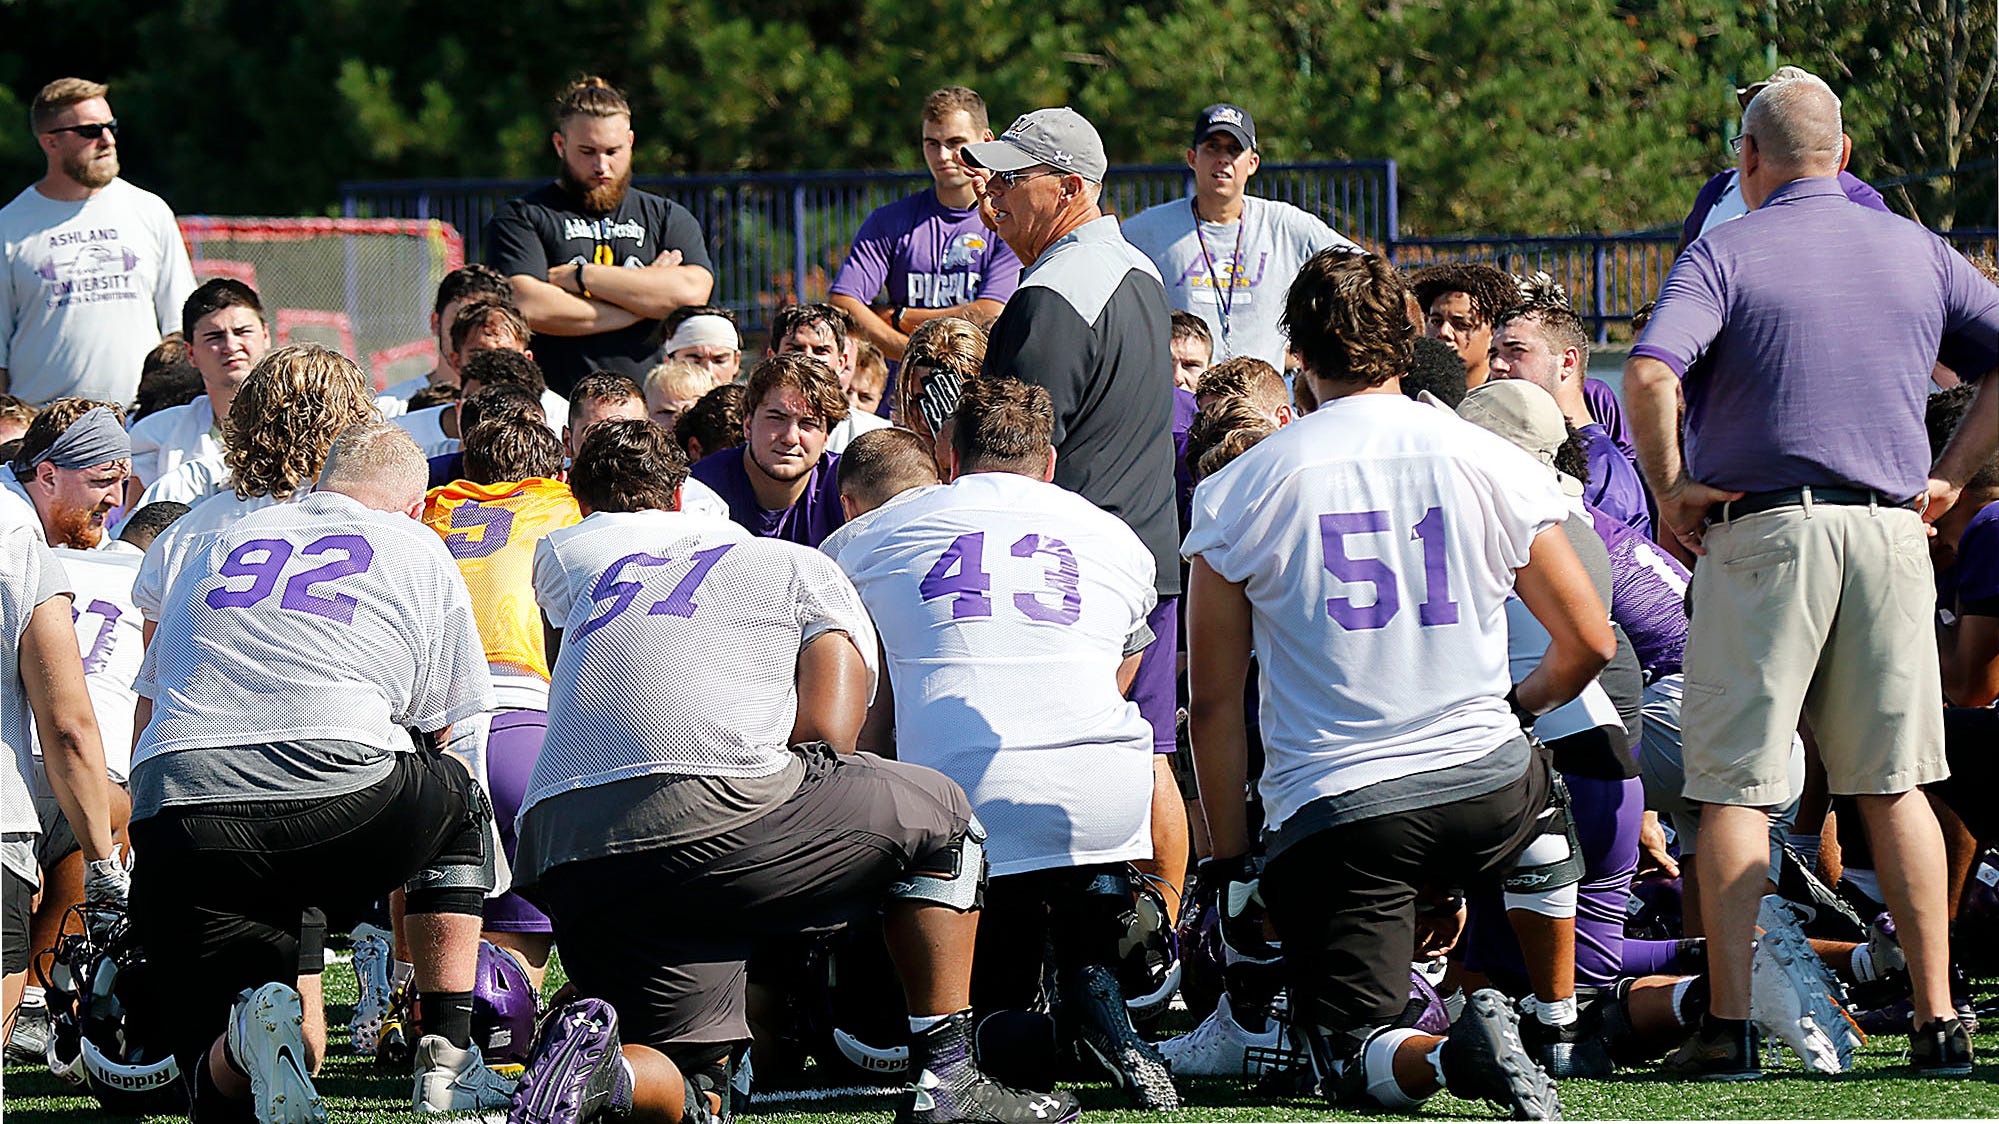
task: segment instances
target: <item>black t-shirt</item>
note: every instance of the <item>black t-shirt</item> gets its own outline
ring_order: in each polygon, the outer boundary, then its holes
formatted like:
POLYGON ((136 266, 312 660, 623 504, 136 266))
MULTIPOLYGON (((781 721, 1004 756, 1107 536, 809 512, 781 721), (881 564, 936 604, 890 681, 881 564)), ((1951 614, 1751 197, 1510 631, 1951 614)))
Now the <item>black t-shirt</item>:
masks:
MULTIPOLYGON (((607 215, 592 215, 582 211, 571 194, 553 182, 504 206, 490 221, 485 238, 487 262, 506 276, 523 275, 545 280, 551 266, 574 263, 644 268, 666 250, 679 250, 684 264, 713 270, 701 228, 691 213, 675 202, 635 189, 628 191, 619 208, 607 215)), ((553 336, 537 332, 530 345, 550 387, 566 397, 576 382, 594 370, 607 370, 642 379, 658 345, 659 320, 642 320, 621 330, 585 336, 553 336)))

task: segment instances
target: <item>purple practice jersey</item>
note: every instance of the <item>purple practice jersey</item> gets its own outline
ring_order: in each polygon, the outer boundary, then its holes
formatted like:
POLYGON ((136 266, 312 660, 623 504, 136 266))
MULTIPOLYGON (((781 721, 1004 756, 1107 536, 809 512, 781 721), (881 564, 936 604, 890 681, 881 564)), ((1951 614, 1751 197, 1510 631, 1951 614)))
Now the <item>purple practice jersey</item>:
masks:
POLYGON ((1651 521, 1646 492, 1638 472, 1617 446, 1604 425, 1598 423, 1580 427, 1578 431, 1584 442, 1589 474, 1584 497, 1587 503, 1606 512, 1647 538, 1651 535, 1651 521))
POLYGON ((1964 615, 1999 616, 1999 503, 1990 503, 1983 507, 1967 524, 1960 539, 1952 573, 1955 605, 1945 605, 1964 615))
POLYGON ((1690 574, 1681 564, 1645 537, 1612 515, 1593 506, 1587 506, 1594 528, 1605 543, 1611 563, 1613 591, 1611 617, 1630 637, 1648 683, 1661 676, 1680 673, 1688 626, 1685 596, 1690 574))
POLYGON ((1187 461, 1188 431, 1198 411, 1194 394, 1176 386, 1174 393, 1173 436, 1175 447, 1176 499, 1182 535, 1190 524, 1190 507, 1194 484, 1191 465, 1187 461))
POLYGON ((946 308, 980 299, 1006 302, 1017 287, 1022 265, 1011 249, 983 225, 975 208, 958 209, 943 206, 930 188, 875 210, 864 221, 830 291, 869 304, 881 293, 890 305, 922 309, 946 308))
POLYGON ((1603 426, 1616 446, 1635 466, 1637 462, 1636 449, 1630 438, 1628 429, 1617 394, 1607 383, 1595 378, 1586 378, 1583 387, 1585 403, 1590 415, 1603 426))
POLYGON ((759 505, 747 473, 745 450, 739 446, 718 451, 693 464, 689 474, 715 491, 728 505, 730 519, 757 536, 780 539, 816 548, 824 539, 846 521, 840 500, 837 482, 838 454, 826 453, 814 467, 806 489, 793 506, 781 511, 766 511, 759 505))

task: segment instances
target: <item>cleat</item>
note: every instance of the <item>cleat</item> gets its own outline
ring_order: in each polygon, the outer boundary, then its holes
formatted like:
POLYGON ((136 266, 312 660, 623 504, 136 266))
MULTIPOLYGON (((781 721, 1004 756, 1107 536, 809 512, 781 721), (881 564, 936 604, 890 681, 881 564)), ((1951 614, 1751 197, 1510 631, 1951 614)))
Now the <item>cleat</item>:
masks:
POLYGON ((1850 1067, 1853 1051, 1863 1042, 1862 1035, 1839 998, 1839 984, 1811 948, 1790 907, 1776 894, 1763 897, 1751 967, 1751 1013, 1764 1035, 1783 1041, 1811 1071, 1838 1074, 1850 1067))
POLYGON ((634 1092, 631 1075, 623 1062, 615 1010, 600 1000, 582 998, 551 1011, 542 1021, 518 1086, 513 1090, 508 1124, 578 1124, 607 1113, 621 1117, 631 1112, 634 1092))
POLYGON ((1118 980, 1110 967, 1089 965, 1076 972, 1062 996, 1062 1010, 1069 1023, 1072 1037, 1086 1059, 1093 1059, 1131 1099, 1135 1106, 1151 1111, 1167 1111, 1179 1108, 1179 1097, 1169 1068, 1159 1049, 1141 1037, 1131 1023, 1118 980))
POLYGON ((419 1113, 503 1112, 509 1108, 516 1083, 486 1065, 477 1045, 459 1050, 442 1036, 428 1035, 421 1039, 415 1052, 415 1084, 411 1107, 419 1113))
POLYGON ((1216 1009, 1192 1031, 1158 1043, 1157 1048, 1174 1076, 1258 1076, 1268 1067, 1267 1058, 1291 1053, 1285 1032, 1275 1019, 1266 1019, 1266 1029, 1261 1032, 1249 1032, 1234 1018, 1230 998, 1225 992, 1219 999, 1216 1009))
POLYGON ((1073 1095, 1065 1091, 1040 1092, 1017 1089, 997 1082, 981 1071, 973 1059, 971 1011, 967 1010, 948 1016, 944 1021, 914 1036, 911 1049, 911 1069, 916 1076, 899 1103, 895 1124, 957 1124, 964 1121, 985 1124, 1066 1124, 1080 1116, 1080 1106, 1073 1095))
POLYGON ((1670 1076, 1699 1081, 1735 1082, 1760 1079, 1763 1075, 1760 1063, 1760 1036, 1754 1022, 1743 1022, 1739 1032, 1704 1015, 1694 1034, 1667 1055, 1662 1064, 1662 1071, 1670 1076))
POLYGON ((361 926, 355 932, 351 962, 356 979, 359 998, 349 1024, 351 1045, 357 1054, 373 1057, 378 1053, 386 1025, 394 1013, 391 977, 392 946, 374 926, 361 926))
POLYGON ((251 1109, 258 1124, 326 1124, 327 1112, 307 1072, 302 1026, 302 1002, 297 992, 284 984, 271 983, 241 992, 230 1015, 225 1046, 228 1058, 244 1070, 252 1086, 251 1109))
POLYGON ((1537 1006, 1532 995, 1521 1000, 1520 1035, 1528 1052, 1552 1079, 1600 1079, 1610 1076, 1615 1069, 1608 1051, 1601 1000, 1583 1006, 1575 1021, 1559 1026, 1542 1022, 1534 1012, 1537 1006))
POLYGON ((1927 1024, 1910 1036, 1910 1063, 1919 1077, 1969 1077, 1972 1071, 1973 1049, 1968 1033, 1961 1020, 1939 1021, 1927 1024))
POLYGON ((1463 1016, 1454 1024, 1442 1047, 1441 1058, 1445 1088, 1460 1099, 1485 1099, 1506 1110, 1517 1120, 1559 1120, 1562 1114, 1554 1083, 1527 1052, 1521 1040, 1516 1015, 1505 997, 1494 989, 1482 989, 1469 996, 1463 1016))
POLYGON ((54 1040, 54 1031, 47 1003, 30 1004, 23 1002, 19 1008, 5 1047, 6 1061, 34 1065, 45 1065, 48 1052, 54 1040))

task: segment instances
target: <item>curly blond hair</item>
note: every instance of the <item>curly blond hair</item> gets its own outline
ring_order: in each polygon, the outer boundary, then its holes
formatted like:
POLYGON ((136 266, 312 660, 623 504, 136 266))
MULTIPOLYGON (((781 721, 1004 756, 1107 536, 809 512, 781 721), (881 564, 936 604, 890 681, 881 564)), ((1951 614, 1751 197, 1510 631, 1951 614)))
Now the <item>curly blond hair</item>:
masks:
POLYGON ((316 478, 333 443, 349 427, 378 420, 367 379, 351 359, 317 344, 299 344, 271 350, 258 362, 237 392, 224 426, 225 460, 239 497, 288 499, 302 484, 316 478))

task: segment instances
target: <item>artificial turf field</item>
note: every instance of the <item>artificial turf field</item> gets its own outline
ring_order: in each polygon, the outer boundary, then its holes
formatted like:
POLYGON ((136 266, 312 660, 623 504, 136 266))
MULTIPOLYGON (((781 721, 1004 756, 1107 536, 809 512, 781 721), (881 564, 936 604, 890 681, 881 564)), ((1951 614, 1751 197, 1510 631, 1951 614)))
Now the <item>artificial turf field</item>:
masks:
MULTIPOLYGON (((1980 1033, 1974 1044, 1981 1063, 1971 1079, 1931 1082, 1913 1078, 1905 1064, 1906 1038, 1882 1038, 1869 1043, 1857 1056, 1855 1071, 1835 1078, 1804 1076, 1787 1055, 1766 1049, 1766 1073, 1783 1073, 1754 1083, 1705 1085, 1661 1080, 1653 1074, 1634 1071, 1607 1081, 1567 1081, 1559 1087, 1567 1119, 1702 1119, 1999 1118, 1999 1033, 1980 1033)), ((1494 1119, 1497 1110, 1443 1094, 1430 1100, 1420 1118, 1341 1112, 1304 1097, 1273 1102, 1226 1078, 1182 1081, 1183 1100, 1190 1106, 1173 1113, 1134 1112, 1108 1084, 1074 1086, 1083 1100, 1086 1120, 1271 1121, 1434 1119, 1494 1119)), ((348 1052, 346 1023, 357 993, 350 968, 330 963, 324 977, 329 1028, 328 1058, 317 1081, 333 1122, 408 1123, 416 1119, 409 1109, 412 1077, 390 1074, 348 1052)), ((89 1096, 77 1096, 44 1069, 9 1065, 0 1084, 0 1112, 9 1124, 94 1124, 132 1119, 106 1114, 89 1096)), ((882 1123, 893 1119, 894 1100, 885 1094, 808 1101, 788 1092, 754 1100, 747 1118, 810 1124, 882 1123)), ((1999 980, 1984 980, 1976 990, 1981 997, 1999 991, 1999 980)), ((560 986, 560 965, 552 965, 549 987, 560 986)))

